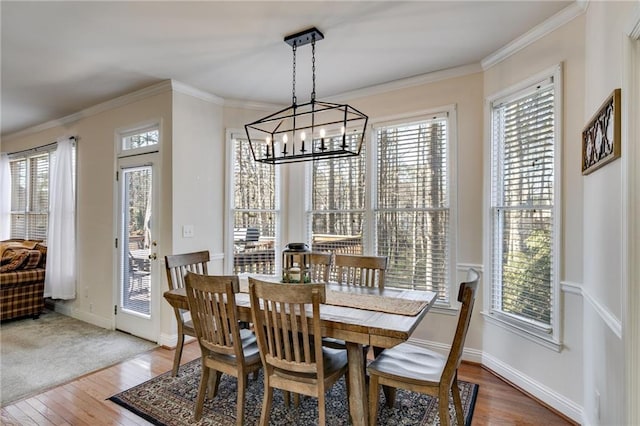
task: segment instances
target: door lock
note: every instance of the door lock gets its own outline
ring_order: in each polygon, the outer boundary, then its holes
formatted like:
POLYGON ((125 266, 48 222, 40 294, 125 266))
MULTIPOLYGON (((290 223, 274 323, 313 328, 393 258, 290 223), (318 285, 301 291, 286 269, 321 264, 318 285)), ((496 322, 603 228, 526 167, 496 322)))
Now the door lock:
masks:
POLYGON ((157 254, 155 253, 151 253, 153 254, 149 254, 148 258, 152 260, 156 260, 157 258, 157 254))

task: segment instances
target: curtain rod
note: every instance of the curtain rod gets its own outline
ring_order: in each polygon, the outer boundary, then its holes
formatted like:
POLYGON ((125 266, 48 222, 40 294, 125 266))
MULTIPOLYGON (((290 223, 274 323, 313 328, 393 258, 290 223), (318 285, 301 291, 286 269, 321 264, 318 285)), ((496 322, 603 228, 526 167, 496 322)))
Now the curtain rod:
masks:
MULTIPOLYGON (((58 142, 53 142, 48 144, 33 148, 23 150, 6 154, 9 156, 13 156, 29 152, 34 152, 43 151, 50 147, 57 145, 58 142)), ((73 140, 77 140, 75 136, 70 136, 69 139, 73 140)))

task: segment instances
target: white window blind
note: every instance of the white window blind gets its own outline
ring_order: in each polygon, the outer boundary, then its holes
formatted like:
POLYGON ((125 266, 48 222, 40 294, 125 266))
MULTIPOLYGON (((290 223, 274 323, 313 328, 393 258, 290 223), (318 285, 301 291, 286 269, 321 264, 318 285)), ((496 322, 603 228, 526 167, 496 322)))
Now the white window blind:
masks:
MULTIPOLYGON (((365 168, 366 154, 364 145, 359 156, 332 159, 313 162, 312 167, 310 226, 311 244, 313 251, 354 254, 363 254, 363 232, 365 221, 365 168)), ((356 140, 361 135, 350 135, 356 140)))
POLYGON ((11 186, 11 238, 20 238, 46 241, 49 210, 49 166, 55 151, 43 151, 12 158, 10 162, 11 186))
POLYGON ((492 190, 491 203, 492 227, 491 297, 492 313, 526 324, 544 333, 551 333, 553 314, 553 280, 555 264, 554 226, 555 90, 553 80, 549 79, 527 90, 519 92, 500 102, 494 102, 492 106, 492 190))
POLYGON ((397 124, 375 129, 377 140, 377 207, 375 211, 376 249, 377 254, 387 256, 389 260, 386 283, 395 287, 438 292, 439 302, 448 302, 450 261, 449 249, 450 227, 449 175, 448 164, 448 121, 445 116, 413 123, 397 124))
POLYGON ((248 141, 244 138, 232 138, 233 158, 233 192, 232 207, 234 246, 233 255, 234 259, 233 272, 237 273, 248 272, 266 274, 276 274, 276 251, 278 238, 276 234, 279 230, 279 212, 276 186, 277 182, 276 167, 254 161, 248 141))

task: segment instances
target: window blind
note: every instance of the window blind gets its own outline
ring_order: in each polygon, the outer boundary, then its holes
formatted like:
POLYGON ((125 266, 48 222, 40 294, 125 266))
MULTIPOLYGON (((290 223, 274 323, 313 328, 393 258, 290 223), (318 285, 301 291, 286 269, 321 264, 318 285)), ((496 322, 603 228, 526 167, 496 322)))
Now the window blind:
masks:
MULTIPOLYGON (((312 167, 312 184, 310 222, 311 247, 313 251, 353 254, 363 254, 363 231, 365 223, 365 163, 366 155, 364 145, 359 156, 333 159, 329 161, 314 161, 312 167)), ((357 139, 360 135, 351 135, 350 138, 357 139)))
POLYGON ((49 206, 49 166, 54 154, 50 150, 32 155, 10 160, 11 188, 11 237, 46 241, 47 237, 49 206))
POLYGON ((233 212, 234 260, 233 273, 248 272, 266 274, 276 274, 276 258, 275 253, 276 247, 279 213, 277 206, 276 175, 276 168, 270 165, 254 161, 248 140, 240 138, 234 138, 232 143, 233 155, 233 212))
POLYGON ((492 249, 492 310, 528 323, 546 332, 551 332, 553 298, 552 283, 554 264, 554 176, 555 126, 554 87, 552 82, 546 82, 505 101, 494 105, 492 109, 492 207, 491 211, 493 224, 492 249))
POLYGON ((406 124, 397 124, 376 129, 377 139, 377 207, 375 212, 376 230, 376 254, 387 256, 389 260, 387 280, 391 285, 402 288, 436 291, 440 302, 449 302, 448 287, 450 263, 449 252, 450 219, 447 132, 447 117, 406 124))

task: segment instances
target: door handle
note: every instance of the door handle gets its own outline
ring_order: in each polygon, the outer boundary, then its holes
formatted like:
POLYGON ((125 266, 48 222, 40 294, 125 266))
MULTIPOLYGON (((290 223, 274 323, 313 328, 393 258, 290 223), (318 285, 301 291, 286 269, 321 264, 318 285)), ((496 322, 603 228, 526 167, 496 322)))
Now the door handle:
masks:
POLYGON ((155 253, 151 253, 153 254, 149 254, 148 258, 151 260, 156 260, 157 258, 157 254, 155 253))

